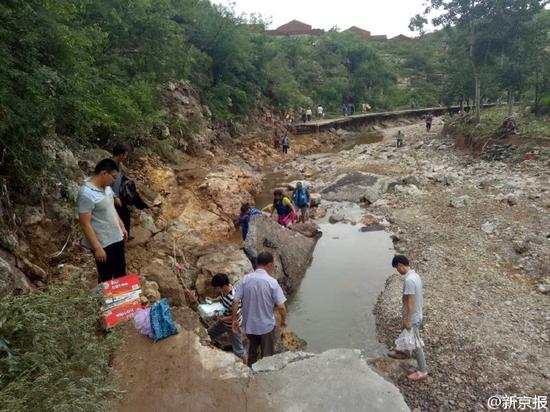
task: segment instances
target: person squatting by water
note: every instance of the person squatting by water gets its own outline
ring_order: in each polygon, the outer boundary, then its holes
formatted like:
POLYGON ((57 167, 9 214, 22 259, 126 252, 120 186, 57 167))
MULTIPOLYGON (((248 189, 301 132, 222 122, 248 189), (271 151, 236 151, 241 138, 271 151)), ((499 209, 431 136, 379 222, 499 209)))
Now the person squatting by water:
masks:
POLYGON ((278 216, 278 223, 285 227, 295 222, 297 217, 295 209, 292 203, 288 197, 284 195, 283 191, 280 189, 276 189, 274 192, 274 196, 273 205, 271 213, 271 218, 276 210, 278 216))
POLYGON ((250 217, 254 216, 258 216, 263 213, 258 209, 251 207, 249 203, 244 203, 241 207, 239 218, 239 223, 241 226, 241 231, 243 239, 245 241, 248 233, 250 217))
POLYGON ((304 223, 307 221, 308 215, 308 209, 310 197, 309 192, 307 188, 303 186, 302 182, 297 182, 295 190, 292 195, 292 200, 294 204, 298 209, 300 213, 298 217, 301 222, 304 223))
POLYGON ((284 134, 281 141, 282 153, 286 154, 288 153, 289 145, 289 139, 288 134, 284 134))
POLYGON ((286 298, 278 282, 271 275, 274 269, 273 262, 273 255, 268 252, 262 252, 256 257, 257 269, 243 277, 237 286, 232 305, 232 327, 235 334, 240 332, 241 328, 247 336, 249 341, 248 354, 248 365, 252 366, 258 359, 258 349, 262 358, 274 355, 275 350, 275 329, 276 323, 274 315, 275 308, 279 313, 281 318, 281 328, 287 328, 287 313, 285 304, 286 298), (239 321, 239 305, 242 305, 242 322, 239 321))
POLYGON ((77 202, 79 215, 79 222, 84 234, 82 245, 92 251, 95 257, 98 274, 98 281, 102 282, 126 275, 126 268, 124 242, 127 238, 127 232, 115 208, 113 191, 111 187, 118 174, 118 165, 111 159, 104 159, 96 165, 93 176, 85 180, 80 189, 77 202))
POLYGON ((414 337, 416 358, 418 366, 418 370, 408 376, 408 379, 416 381, 426 378, 428 374, 422 340, 420 334, 420 329, 422 324, 423 310, 423 287, 421 278, 411 267, 408 258, 402 255, 395 255, 392 261, 392 265, 401 275, 405 276, 402 295, 402 310, 403 328, 413 332, 414 337))
MULTIPOLYGON (((218 297, 207 302, 217 301, 222 303, 224 310, 223 315, 217 319, 215 323, 208 329, 208 334, 212 342, 216 344, 216 339, 224 333, 228 334, 232 347, 233 353, 244 361, 242 362, 247 364, 247 357, 244 350, 242 337, 240 332, 234 332, 232 327, 233 325, 232 306, 234 298, 234 288, 230 283, 227 275, 222 273, 218 273, 213 276, 211 284, 215 289, 218 297)), ((241 304, 237 309, 237 321, 240 325, 242 321, 241 310, 241 304)))

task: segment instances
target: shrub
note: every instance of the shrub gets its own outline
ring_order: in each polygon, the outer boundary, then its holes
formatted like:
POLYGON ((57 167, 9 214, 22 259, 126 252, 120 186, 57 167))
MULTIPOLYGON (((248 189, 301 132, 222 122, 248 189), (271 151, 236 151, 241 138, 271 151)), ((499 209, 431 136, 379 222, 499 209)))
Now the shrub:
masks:
POLYGON ((87 287, 82 280, 74 280, 63 286, 53 287, 42 293, 33 293, 22 296, 3 297, 0 301, 0 344, 7 344, 9 352, 0 346, 0 410, 11 411, 33 410, 42 411, 106 411, 106 401, 116 396, 116 392, 112 387, 112 373, 107 361, 118 343, 117 332, 111 333, 104 337, 97 333, 98 305, 90 295, 87 287))

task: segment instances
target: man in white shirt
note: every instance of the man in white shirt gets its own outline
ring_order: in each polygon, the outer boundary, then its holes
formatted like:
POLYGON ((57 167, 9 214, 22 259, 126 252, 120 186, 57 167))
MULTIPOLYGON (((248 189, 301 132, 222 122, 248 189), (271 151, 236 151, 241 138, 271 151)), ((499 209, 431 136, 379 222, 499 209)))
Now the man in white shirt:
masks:
POLYGON ((277 309, 282 318, 281 325, 282 329, 287 326, 286 298, 278 282, 269 274, 273 272, 273 257, 271 253, 263 252, 257 256, 257 269, 243 278, 237 286, 232 305, 233 327, 234 333, 239 333, 241 326, 239 322, 239 304, 242 304, 242 328, 249 339, 248 358, 248 365, 252 366, 258 359, 258 348, 261 352, 261 357, 273 356, 275 347, 275 324, 274 309, 277 309))

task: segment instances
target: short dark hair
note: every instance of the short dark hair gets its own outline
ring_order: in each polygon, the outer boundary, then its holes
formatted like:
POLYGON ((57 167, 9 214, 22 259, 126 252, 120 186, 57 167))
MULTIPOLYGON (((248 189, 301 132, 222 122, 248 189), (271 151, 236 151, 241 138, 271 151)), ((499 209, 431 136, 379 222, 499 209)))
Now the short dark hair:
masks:
POLYGON ((250 210, 251 208, 250 204, 248 203, 244 203, 244 205, 243 203, 240 210, 242 214, 243 213, 244 213, 250 210))
POLYGON ((229 279, 227 275, 223 273, 216 273, 212 278, 212 286, 215 287, 222 287, 230 284, 229 279))
POLYGON ((113 148, 112 152, 113 156, 116 156, 127 153, 129 150, 128 146, 126 144, 122 143, 117 143, 113 148))
POLYGON ((116 162, 109 158, 101 160, 97 165, 96 165, 94 170, 94 174, 97 175, 104 171, 108 173, 112 173, 114 171, 119 171, 119 168, 116 162))
POLYGON ((273 255, 269 252, 261 252, 257 257, 256 261, 258 266, 265 266, 271 263, 273 263, 274 260, 273 255))
POLYGON ((395 255, 392 260, 392 267, 396 268, 399 264, 401 264, 405 266, 409 266, 410 265, 409 261, 407 257, 403 255, 395 255))

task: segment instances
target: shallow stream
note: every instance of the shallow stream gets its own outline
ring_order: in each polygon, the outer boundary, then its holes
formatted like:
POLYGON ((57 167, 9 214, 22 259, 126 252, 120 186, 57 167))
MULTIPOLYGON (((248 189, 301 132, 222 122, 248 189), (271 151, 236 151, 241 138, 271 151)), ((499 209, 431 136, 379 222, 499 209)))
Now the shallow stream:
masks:
MULTIPOLYGON (((384 354, 385 348, 377 339, 375 318, 373 312, 378 297, 384 287, 386 278, 392 273, 391 262, 394 253, 392 240, 386 231, 360 232, 361 224, 340 223, 332 224, 328 223, 328 216, 337 212, 354 221, 358 221, 365 212, 358 204, 327 202, 322 201, 322 206, 328 210, 326 218, 316 222, 320 227, 323 234, 316 246, 311 264, 298 288, 288 301, 289 317, 289 328, 307 342, 307 351, 319 352, 334 348, 354 348, 363 350, 367 356, 376 356, 384 354)), ((271 172, 266 175, 264 182, 264 191, 256 197, 256 206, 262 208, 272 203, 272 190, 296 179, 291 175, 287 176, 281 172, 271 172)), ((364 133, 340 146, 337 150, 347 150, 358 144, 367 144, 381 141, 380 133, 364 133)))

